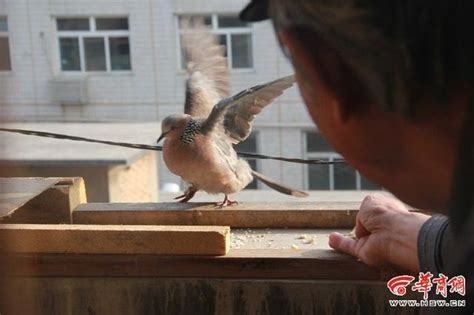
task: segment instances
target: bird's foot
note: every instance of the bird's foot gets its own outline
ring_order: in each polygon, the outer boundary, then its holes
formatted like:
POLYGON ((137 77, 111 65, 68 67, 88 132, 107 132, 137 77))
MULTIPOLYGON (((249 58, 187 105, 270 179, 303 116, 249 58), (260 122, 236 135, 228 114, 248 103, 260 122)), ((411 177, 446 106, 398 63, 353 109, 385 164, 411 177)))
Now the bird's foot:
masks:
POLYGON ((215 205, 221 208, 228 206, 235 205, 239 204, 238 203, 237 201, 233 201, 229 199, 227 195, 225 195, 225 197, 223 201, 219 203, 218 203, 215 205))
POLYGON ((185 191, 183 195, 178 196, 174 198, 174 200, 178 200, 180 201, 178 202, 184 203, 188 202, 191 198, 192 199, 198 190, 192 187, 190 187, 185 191), (180 198, 182 200, 179 200, 180 198))

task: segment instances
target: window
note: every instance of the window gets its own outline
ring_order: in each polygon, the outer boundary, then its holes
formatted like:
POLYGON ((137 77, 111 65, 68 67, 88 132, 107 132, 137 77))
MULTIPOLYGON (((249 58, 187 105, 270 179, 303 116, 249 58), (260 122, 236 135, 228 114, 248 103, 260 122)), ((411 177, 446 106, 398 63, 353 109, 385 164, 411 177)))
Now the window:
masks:
MULTIPOLYGON (((236 151, 251 153, 257 153, 258 149, 257 148, 257 134, 258 133, 254 132, 250 134, 250 135, 246 140, 235 145, 234 147, 236 151)), ((257 160, 248 160, 248 162, 253 170, 257 171, 257 160)), ((245 188, 248 189, 257 189, 257 183, 255 179, 245 188)))
POLYGON ((8 25, 7 18, 5 17, 1 17, 0 15, 0 71, 11 71, 10 49, 9 46, 8 25))
MULTIPOLYGON (((352 168, 346 164, 340 163, 342 164, 324 165, 308 165, 308 188, 311 190, 371 190, 380 189, 382 188, 372 183, 365 178, 352 168)), ((310 158, 320 159, 330 161, 341 159, 342 157, 334 151, 330 145, 324 140, 320 133, 316 132, 306 132, 306 145, 307 157, 310 158)))
POLYGON ((60 70, 67 72, 73 71, 80 72, 92 72, 131 71, 131 66, 128 18, 57 18, 56 23, 58 33, 60 64, 60 70))
MULTIPOLYGON (((195 16, 204 18, 204 23, 211 28, 214 33, 218 35, 219 43, 225 47, 225 55, 228 59, 228 64, 231 69, 249 69, 253 68, 252 28, 248 23, 240 21, 240 19, 236 16, 211 14, 213 15, 195 16)), ((185 55, 181 48, 179 59, 181 63, 181 69, 185 69, 185 55)), ((179 33, 180 35, 183 31, 181 29, 179 33)))

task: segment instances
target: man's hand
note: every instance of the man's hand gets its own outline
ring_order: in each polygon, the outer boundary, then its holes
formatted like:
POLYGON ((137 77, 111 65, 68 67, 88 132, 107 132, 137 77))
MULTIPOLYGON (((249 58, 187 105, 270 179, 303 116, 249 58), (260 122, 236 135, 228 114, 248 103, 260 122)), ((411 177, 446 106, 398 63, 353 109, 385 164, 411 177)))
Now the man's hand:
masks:
POLYGON ((384 196, 380 194, 374 194, 366 197, 363 201, 356 219, 356 225, 354 230, 356 239, 344 236, 339 233, 332 233, 329 237, 329 245, 336 250, 355 256, 368 265, 375 265, 392 264, 414 272, 419 272, 419 265, 417 249, 417 242, 418 234, 423 224, 429 217, 428 215, 409 212, 405 206, 398 200, 384 196))

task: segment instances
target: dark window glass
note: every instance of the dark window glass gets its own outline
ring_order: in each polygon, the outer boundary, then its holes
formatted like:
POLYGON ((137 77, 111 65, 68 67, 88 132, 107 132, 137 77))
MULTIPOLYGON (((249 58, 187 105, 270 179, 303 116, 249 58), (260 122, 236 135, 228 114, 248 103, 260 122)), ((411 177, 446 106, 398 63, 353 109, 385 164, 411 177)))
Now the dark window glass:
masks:
POLYGON ((232 68, 249 68, 253 67, 252 56, 252 49, 251 34, 231 34, 232 48, 232 68))
POLYGON ((236 16, 218 16, 218 26, 219 28, 234 27, 247 27, 248 25, 248 23, 242 21, 236 16))
POLYGON ((84 47, 85 55, 86 71, 106 71, 106 61, 105 54, 104 37, 91 37, 89 38, 84 38, 84 47))
POLYGON ((131 70, 129 37, 110 37, 109 40, 110 49, 111 67, 112 70, 131 70))
POLYGON ((382 188, 382 187, 370 181, 366 178, 361 175, 360 174, 361 186, 361 190, 381 190, 382 188))
MULTIPOLYGON (((308 168, 308 175, 309 173, 308 181, 309 179, 308 185, 310 190, 329 190, 330 188, 329 173, 329 166, 327 165, 309 165, 308 168)), ((326 160, 328 159, 324 159, 322 160, 326 160)))
POLYGON ((127 30, 129 29, 128 18, 96 18, 96 29, 99 30, 127 30))
POLYGON ((342 163, 340 164, 334 164, 334 190, 352 190, 356 189, 356 173, 354 169, 347 165, 342 163))
POLYGON ((80 59, 79 46, 78 38, 60 38, 59 41, 60 47, 61 69, 64 71, 81 71, 80 59))
MULTIPOLYGON (((257 138, 256 133, 252 133, 245 141, 241 142, 234 146, 235 150, 242 152, 255 153, 257 153, 257 138)), ((257 183, 255 179, 245 188, 248 189, 257 189, 257 183)), ((257 161, 255 160, 248 160, 249 163, 252 169, 257 171, 257 161)))
POLYGON ((6 32, 8 31, 8 27, 7 18, 5 17, 0 17, 0 32, 6 32))
POLYGON ((308 132, 306 133, 307 141, 307 152, 334 152, 334 150, 326 141, 319 132, 308 132))
POLYGON ((10 71, 11 69, 10 51, 9 48, 9 41, 8 37, 0 37, 0 71, 10 71))
POLYGON ((224 56, 227 57, 227 36, 223 34, 219 35, 218 36, 218 40, 220 45, 225 47, 224 52, 224 56))
POLYGON ((180 41, 181 59, 181 69, 186 69, 187 58, 185 48, 184 50, 183 39, 183 35, 180 35, 180 41))
POLYGON ((58 19, 57 20, 57 29, 60 31, 79 31, 90 30, 90 26, 89 19, 87 18, 60 18, 58 19))

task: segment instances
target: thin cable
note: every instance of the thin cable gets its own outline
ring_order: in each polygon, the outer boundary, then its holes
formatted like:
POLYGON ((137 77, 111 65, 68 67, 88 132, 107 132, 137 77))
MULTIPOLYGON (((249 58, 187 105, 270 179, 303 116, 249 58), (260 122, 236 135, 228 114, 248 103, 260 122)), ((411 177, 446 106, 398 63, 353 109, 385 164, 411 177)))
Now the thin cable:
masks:
MULTIPOLYGON (((35 136, 75 141, 105 144, 107 145, 118 146, 136 149, 140 149, 158 151, 162 151, 162 146, 154 145, 140 144, 102 140, 83 137, 54 133, 39 131, 20 129, 4 128, 0 128, 0 131, 22 134, 31 136, 35 136)), ((283 161, 293 163, 316 165, 334 164, 341 163, 345 163, 343 159, 330 161, 318 159, 308 159, 292 158, 280 157, 244 152, 236 152, 240 157, 248 159, 267 159, 283 161)))

